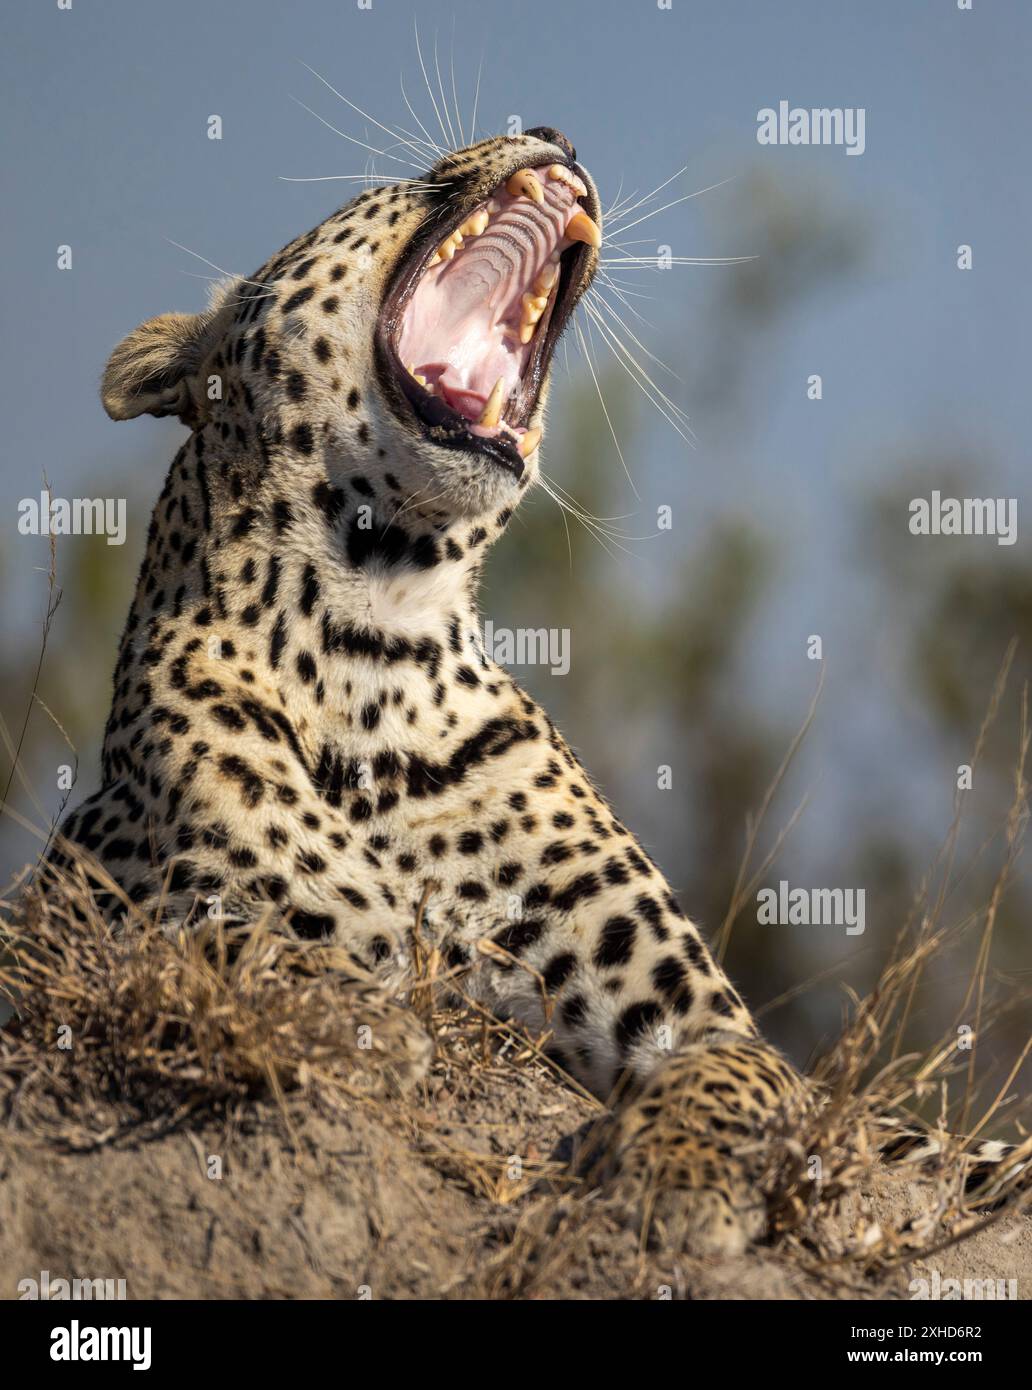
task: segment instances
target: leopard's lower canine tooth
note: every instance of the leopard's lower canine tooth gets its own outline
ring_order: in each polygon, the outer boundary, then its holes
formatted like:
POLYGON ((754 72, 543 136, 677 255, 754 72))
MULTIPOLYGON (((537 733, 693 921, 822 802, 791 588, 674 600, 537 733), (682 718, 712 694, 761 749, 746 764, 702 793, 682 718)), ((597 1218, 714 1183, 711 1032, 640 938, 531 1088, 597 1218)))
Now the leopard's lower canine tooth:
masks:
POLYGON ((513 197, 525 196, 539 204, 544 204, 544 190, 536 174, 530 169, 522 169, 513 174, 506 183, 506 191, 513 197))
POLYGON ((586 186, 580 178, 564 166, 556 164, 551 166, 548 171, 548 177, 552 180, 562 181, 574 189, 578 196, 584 196, 588 193, 586 186))
POLYGON ((601 230, 586 212, 578 211, 569 222, 565 230, 565 237, 572 242, 584 242, 596 250, 600 248, 602 243, 602 237, 601 230))
POLYGON ((500 423, 504 391, 503 378, 499 377, 487 401, 481 416, 477 423, 482 426, 489 427, 495 427, 500 423))
POLYGON ((540 441, 543 431, 539 428, 531 428, 526 431, 520 439, 518 443, 518 451, 521 457, 526 458, 536 449, 540 441))

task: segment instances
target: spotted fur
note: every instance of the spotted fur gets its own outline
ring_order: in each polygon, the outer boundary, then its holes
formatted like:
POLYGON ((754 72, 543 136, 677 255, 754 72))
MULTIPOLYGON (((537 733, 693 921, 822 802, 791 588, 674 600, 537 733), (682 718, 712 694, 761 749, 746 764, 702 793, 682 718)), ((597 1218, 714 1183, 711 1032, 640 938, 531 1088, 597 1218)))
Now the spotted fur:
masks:
MULTIPOLYGON (((515 471, 440 441, 418 421, 376 353, 376 320, 401 256, 457 210, 471 209, 518 168, 575 158, 563 136, 548 129, 487 141, 441 160, 421 186, 372 188, 279 252, 249 278, 226 284, 203 315, 170 315, 143 325, 116 350, 103 380, 103 402, 113 418, 176 413, 192 431, 173 461, 151 520, 145 556, 119 652, 103 751, 103 787, 65 820, 63 834, 101 860, 134 905, 181 925, 197 920, 216 898, 226 918, 248 922, 272 905, 301 937, 342 941, 358 962, 403 985, 412 925, 423 903, 422 932, 490 1010, 552 1033, 556 1058, 596 1094, 626 1097, 613 1153, 625 1173, 640 1167, 657 1109, 683 1116, 681 1156, 665 1169, 671 1187, 695 1192, 690 1238, 730 1247, 763 1230, 749 1171, 732 1152, 804 1093, 798 1074, 759 1036, 747 1008, 649 855, 614 814, 545 712, 485 653, 476 603, 481 563, 537 475, 536 454, 515 471)), ((543 424, 544 388, 531 423, 543 424)))

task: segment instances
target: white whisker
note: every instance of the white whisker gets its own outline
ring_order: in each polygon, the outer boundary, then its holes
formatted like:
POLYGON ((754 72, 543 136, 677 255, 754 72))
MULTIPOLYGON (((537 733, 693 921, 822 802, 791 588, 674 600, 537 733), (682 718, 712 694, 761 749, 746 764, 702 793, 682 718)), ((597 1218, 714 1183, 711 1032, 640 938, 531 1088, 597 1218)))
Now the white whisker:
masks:
POLYGON ((418 32, 418 21, 414 18, 414 25, 417 54, 427 90, 445 142, 448 142, 448 132, 445 126, 428 76, 423 58, 418 32))
MULTIPOLYGON (((726 179, 717 183, 670 201, 666 204, 650 210, 618 230, 621 234, 659 214, 681 204, 722 186, 732 180, 726 179)), ((618 216, 617 220, 621 220, 634 208, 630 208, 618 216)))
MULTIPOLYGON (((687 441, 692 433, 687 415, 661 389, 648 375, 610 324, 607 324, 597 308, 585 300, 585 310, 596 324, 617 359, 643 392, 687 441)), ((643 348, 646 354, 672 375, 676 375, 668 367, 643 348)), ((607 304, 610 313, 622 323, 612 306, 607 304)), ((637 339, 631 334, 632 339, 641 347, 637 339)))
POLYGON ((614 279, 605 270, 599 269, 599 279, 637 319, 651 329, 655 330, 655 325, 651 324, 629 301, 628 296, 640 298, 652 302, 655 298, 630 287, 625 281, 614 279))
MULTIPOLYGON (((633 343, 652 361, 676 380, 683 380, 669 366, 656 356, 641 342, 615 309, 602 295, 600 291, 592 287, 590 291, 592 301, 599 310, 603 309, 609 312, 613 318, 630 338, 633 343)), ((654 326, 643 320, 648 328, 654 326)))
MULTIPOLYGON (((634 554, 622 542, 620 535, 596 523, 590 515, 560 495, 561 489, 556 491, 556 483, 546 475, 540 474, 540 485, 545 492, 559 507, 563 516, 569 515, 581 525, 603 548, 611 559, 615 557, 609 547, 614 546, 625 554, 634 554)), ((567 526, 568 547, 570 543, 569 531, 567 526)), ((572 567, 572 547, 570 547, 570 558, 572 567)))
POLYGON ((611 558, 615 558, 609 548, 608 539, 575 513, 571 507, 560 497, 553 490, 549 482, 541 475, 540 484, 543 490, 559 508, 566 528, 570 564, 572 573, 572 544, 568 524, 565 519, 567 515, 572 516, 602 547, 611 558))
POLYGON ((456 148, 458 143, 456 139, 441 73, 438 52, 438 37, 435 29, 434 38, 434 62, 442 106, 447 121, 451 147, 456 148))
POLYGON ((330 181, 348 181, 379 184, 385 181, 395 184, 404 184, 414 190, 422 190, 431 189, 438 186, 422 180, 401 176, 367 173, 354 175, 308 176, 277 176, 280 181, 303 183, 310 183, 330 181))
POLYGON ((400 504, 381 534, 381 539, 388 528, 392 525, 412 507, 421 506, 428 506, 447 495, 447 488, 443 488, 439 493, 429 497, 422 496, 428 490, 424 487, 411 494, 400 504))
MULTIPOLYGON (((564 497, 571 507, 571 511, 578 513, 586 519, 602 527, 608 527, 610 522, 626 520, 632 518, 636 513, 617 514, 611 517, 601 517, 587 511, 570 492, 565 489, 556 479, 547 474, 542 474, 559 493, 564 497)), ((625 539, 642 539, 632 537, 627 533, 611 527, 611 534, 616 537, 621 537, 625 539)))
MULTIPOLYGON (((227 298, 220 300, 220 307, 239 306, 248 305, 266 299, 276 298, 275 290, 267 293, 233 298, 227 298)), ((223 278, 208 276, 195 272, 187 271, 181 268, 177 268, 177 272, 191 278, 198 278, 210 284, 219 284, 223 278)))
POLYGON ((456 18, 453 13, 451 52, 450 66, 452 94, 456 120, 462 145, 465 146, 466 140, 461 119, 460 106, 457 91, 455 73, 455 34, 456 18))
POLYGON ((420 168, 410 161, 386 152, 346 134, 324 118, 298 98, 291 96, 293 100, 307 112, 334 133, 348 141, 376 155, 388 158, 413 168, 420 168))
POLYGON ((401 143, 408 146, 411 152, 422 160, 426 157, 425 152, 419 148, 423 143, 418 137, 400 127, 391 128, 371 116, 336 89, 329 81, 303 60, 299 60, 306 69, 321 82, 336 96, 358 114, 401 143))
POLYGON ((611 327, 607 324, 594 306, 585 300, 585 310, 597 327, 617 360, 630 377, 685 442, 694 448, 694 438, 686 415, 662 390, 644 370, 611 327))
POLYGON ((646 237, 623 240, 616 240, 607 236, 603 239, 608 245, 623 248, 630 246, 645 244, 651 244, 655 241, 653 237, 646 237))
POLYGON ((561 500, 552 492, 545 474, 539 473, 542 488, 545 492, 557 505, 563 523, 567 541, 568 553, 569 573, 573 574, 572 540, 566 510, 561 500))
POLYGON ((479 100, 479 96, 481 77, 483 66, 483 53, 482 51, 478 67, 471 123, 471 142, 476 142, 476 120, 479 100))
MULTIPOLYGON (((639 494, 629 470, 617 437, 601 388, 594 365, 580 324, 575 324, 577 335, 581 345, 584 356, 592 376, 601 406, 622 466, 636 498, 639 494)), ((585 309, 590 307, 585 300, 585 309)))
POLYGON ((428 146, 434 153, 434 161, 447 153, 444 149, 431 139, 429 133, 412 106, 405 90, 403 74, 399 74, 399 82, 402 96, 409 114, 419 127, 426 139, 428 146))
POLYGON ((621 175, 615 196, 609 212, 603 212, 603 221, 610 219, 620 203, 623 185, 623 176, 621 175))
POLYGON ((687 171, 688 166, 684 166, 635 202, 629 201, 636 196, 635 192, 629 195, 623 206, 619 205, 619 200, 615 201, 611 211, 605 215, 609 222, 618 221, 645 204, 655 197, 667 186, 687 171))
POLYGON ((168 243, 194 257, 218 272, 221 276, 230 278, 244 284, 252 285, 263 290, 268 290, 268 285, 261 282, 250 280, 233 272, 229 272, 212 261, 187 247, 167 237, 165 239, 168 243))
POLYGON ((725 257, 661 257, 657 256, 651 257, 602 257, 600 264, 606 267, 622 267, 626 269, 659 269, 674 265, 702 266, 707 265, 732 265, 746 263, 758 259, 756 255, 725 257))

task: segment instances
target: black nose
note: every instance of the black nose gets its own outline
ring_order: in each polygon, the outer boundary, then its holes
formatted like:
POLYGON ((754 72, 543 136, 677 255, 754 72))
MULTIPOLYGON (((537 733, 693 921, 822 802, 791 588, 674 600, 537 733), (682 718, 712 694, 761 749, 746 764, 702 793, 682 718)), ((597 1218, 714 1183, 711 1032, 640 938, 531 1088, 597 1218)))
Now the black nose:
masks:
POLYGON ((528 129, 525 134, 555 145, 562 149, 570 159, 576 160, 576 151, 572 144, 562 133, 553 127, 542 126, 528 129))

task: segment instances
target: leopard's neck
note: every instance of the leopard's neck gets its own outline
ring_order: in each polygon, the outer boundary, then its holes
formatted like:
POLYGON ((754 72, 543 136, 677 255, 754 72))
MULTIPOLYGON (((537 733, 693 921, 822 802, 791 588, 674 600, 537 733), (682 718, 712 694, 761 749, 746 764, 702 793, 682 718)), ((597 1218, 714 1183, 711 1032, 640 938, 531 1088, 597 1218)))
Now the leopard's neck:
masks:
MULTIPOLYGON (((219 689, 246 694, 278 718, 286 710, 308 766, 373 767, 387 745, 435 765, 459 752, 470 730, 491 719, 517 718, 534 707, 485 650, 477 602, 482 553, 491 531, 477 519, 445 520, 407 502, 404 491, 383 499, 368 495, 361 475, 341 467, 342 486, 334 486, 318 468, 293 469, 289 487, 267 460, 223 458, 200 431, 178 452, 155 508, 145 561, 122 643, 115 688, 125 697, 148 694, 147 671, 175 640, 170 663, 172 678, 186 692, 219 689)), ((106 764, 125 740, 112 720, 105 743, 106 764)))

